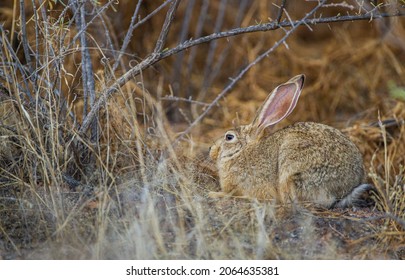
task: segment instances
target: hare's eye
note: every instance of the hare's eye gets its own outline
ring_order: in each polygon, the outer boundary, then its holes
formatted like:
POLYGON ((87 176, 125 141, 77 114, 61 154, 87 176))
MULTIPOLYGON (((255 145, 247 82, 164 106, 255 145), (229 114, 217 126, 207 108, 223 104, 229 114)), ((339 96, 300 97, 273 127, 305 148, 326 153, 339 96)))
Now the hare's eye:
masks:
POLYGON ((229 132, 225 134, 225 139, 228 143, 229 142, 235 139, 237 137, 232 133, 229 132))
POLYGON ((226 140, 229 141, 233 140, 234 139, 234 135, 230 134, 226 134, 226 140))

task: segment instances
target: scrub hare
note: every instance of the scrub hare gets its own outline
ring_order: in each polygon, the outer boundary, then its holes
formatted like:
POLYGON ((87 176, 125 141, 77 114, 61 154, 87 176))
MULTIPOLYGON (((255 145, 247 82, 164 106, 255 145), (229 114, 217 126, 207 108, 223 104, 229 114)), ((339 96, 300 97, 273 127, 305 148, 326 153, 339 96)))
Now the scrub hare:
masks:
POLYGON ((328 207, 346 207, 354 204, 364 192, 372 188, 370 184, 365 184, 365 175, 361 153, 355 145, 339 130, 323 124, 310 122, 300 122, 275 131, 271 128, 292 113, 296 105, 304 83, 305 75, 299 75, 276 87, 265 101, 251 124, 237 127, 229 131, 210 148, 210 156, 217 164, 222 192, 210 192, 210 197, 220 197, 229 195, 256 198, 260 200, 275 199, 284 203, 295 201, 302 201, 313 202, 328 207))

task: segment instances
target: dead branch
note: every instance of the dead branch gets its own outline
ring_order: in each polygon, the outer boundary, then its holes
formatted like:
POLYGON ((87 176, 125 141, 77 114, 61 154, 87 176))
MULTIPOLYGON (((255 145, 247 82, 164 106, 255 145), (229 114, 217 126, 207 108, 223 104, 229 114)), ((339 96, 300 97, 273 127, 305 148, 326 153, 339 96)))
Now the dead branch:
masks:
MULTIPOLYGON (((161 60, 160 55, 165 44, 170 27, 174 19, 175 12, 179 4, 180 0, 173 0, 166 15, 166 18, 163 24, 162 30, 156 43, 155 49, 150 56, 135 67, 138 69, 137 74, 144 69, 152 65, 158 61, 161 60)), ((84 118, 83 124, 79 131, 79 135, 84 135, 92 122, 96 117, 99 110, 101 106, 113 92, 115 92, 131 78, 134 74, 130 71, 129 71, 120 78, 102 95, 94 106, 92 106, 91 110, 85 119, 84 118)))
MULTIPOLYGON (((285 35, 289 34, 298 27, 302 25, 308 26, 320 24, 325 24, 339 22, 366 20, 373 20, 391 17, 405 16, 405 12, 398 10, 394 12, 384 13, 378 13, 374 10, 360 15, 354 15, 338 16, 323 18, 308 18, 316 12, 313 10, 302 19, 295 21, 291 21, 285 20, 279 23, 275 21, 263 24, 254 25, 242 28, 237 28, 209 35, 195 39, 191 39, 180 44, 173 48, 162 51, 164 41, 167 34, 163 28, 154 51, 137 65, 126 72, 119 78, 107 89, 103 92, 98 100, 92 108, 84 121, 79 131, 80 135, 84 135, 88 129, 91 122, 95 117, 100 108, 110 96, 131 79, 138 74, 161 60, 197 45, 203 44, 211 41, 235 36, 248 33, 259 32, 265 32, 282 28, 292 28, 285 35)), ((194 125, 184 132, 189 133, 195 124, 201 121, 212 108, 212 105, 193 123, 194 125)), ((169 16, 170 10, 174 9, 172 16, 174 16, 174 12, 178 5, 178 1, 174 1, 171 5, 167 15, 169 16)), ((316 11, 327 2, 322 0, 316 7, 316 11)), ((232 88, 235 83, 233 82, 223 91, 227 92, 232 88), (232 86, 228 89, 231 84, 232 86)), ((276 47, 285 41, 280 41, 273 46, 276 47)), ((168 17, 165 19, 171 18, 170 22, 164 21, 170 25, 173 18, 168 17)), ((213 101, 214 105, 218 102, 219 98, 213 101)), ((242 71, 240 74, 242 77, 246 71, 242 71)), ((261 60, 260 58, 252 66, 261 60)), ((238 75, 235 79, 239 81, 238 75)))
POLYGON ((302 24, 318 10, 328 0, 324 0, 319 2, 319 4, 311 11, 304 16, 300 21, 295 24, 291 23, 292 28, 286 32, 286 34, 269 49, 260 55, 252 62, 242 69, 240 73, 236 77, 231 79, 231 81, 228 85, 211 103, 204 111, 204 112, 197 117, 188 127, 185 131, 179 134, 175 141, 176 144, 180 140, 187 134, 204 118, 213 107, 217 105, 218 101, 224 97, 235 85, 251 68, 266 57, 271 53, 279 46, 284 43, 289 36, 302 24))

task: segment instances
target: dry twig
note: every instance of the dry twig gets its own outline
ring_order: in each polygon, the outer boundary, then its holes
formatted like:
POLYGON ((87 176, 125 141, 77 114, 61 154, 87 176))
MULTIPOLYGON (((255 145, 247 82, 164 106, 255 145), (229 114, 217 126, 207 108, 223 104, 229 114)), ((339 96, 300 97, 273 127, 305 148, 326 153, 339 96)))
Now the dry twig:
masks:
MULTIPOLYGON (((281 40, 275 47, 284 42, 287 37, 299 26, 304 25, 308 26, 327 23, 351 21, 362 20, 368 20, 399 16, 405 16, 405 12, 397 11, 389 13, 376 13, 374 10, 373 13, 368 12, 360 15, 355 15, 337 16, 324 18, 320 17, 316 18, 309 18, 327 2, 322 0, 316 7, 302 19, 297 21, 291 21, 285 20, 281 22, 274 21, 269 23, 254 25, 242 28, 236 28, 229 30, 212 34, 195 39, 191 39, 180 44, 173 48, 162 51, 164 42, 167 35, 164 28, 153 52, 147 57, 120 77, 107 89, 101 93, 100 97, 91 109, 84 121, 79 131, 81 135, 84 135, 88 129, 91 122, 95 117, 100 108, 106 101, 110 95, 116 92, 126 83, 141 72, 155 64, 163 59, 195 46, 216 40, 253 32, 265 32, 282 28, 292 28, 287 32, 288 36, 281 40)), ((176 1, 171 4, 165 23, 169 26, 173 19, 175 9, 179 3, 176 1)), ((189 133, 194 126, 205 117, 212 108, 210 105, 203 114, 194 121, 192 126, 183 133, 181 137, 185 134, 189 133)), ((233 82, 223 91, 226 93, 234 86, 235 82, 233 82)), ((216 104, 221 97, 214 100, 212 104, 216 104)), ((248 69, 240 73, 241 78, 248 69)), ((269 52, 263 56, 267 56, 273 49, 269 52)), ((239 75, 234 79, 239 80, 239 75)), ((260 59, 249 68, 261 60, 260 59)))

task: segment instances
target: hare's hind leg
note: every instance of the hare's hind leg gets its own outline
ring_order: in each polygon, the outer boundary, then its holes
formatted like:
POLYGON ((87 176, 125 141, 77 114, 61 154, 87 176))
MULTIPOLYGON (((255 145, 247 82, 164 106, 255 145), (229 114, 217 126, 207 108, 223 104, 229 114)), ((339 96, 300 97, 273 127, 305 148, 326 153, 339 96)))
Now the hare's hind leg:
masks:
POLYGON ((282 178, 280 178, 279 187, 277 193, 275 194, 276 200, 281 202, 283 204, 287 204, 294 203, 298 201, 296 190, 296 186, 292 177, 290 176, 286 176, 282 178))
POLYGON ((286 175, 280 178, 279 191, 280 200, 284 203, 288 203, 307 202, 318 204, 325 207, 329 207, 336 201, 336 197, 330 194, 327 189, 322 186, 322 181, 318 182, 317 177, 310 173, 301 172, 301 173, 286 174, 286 175))

